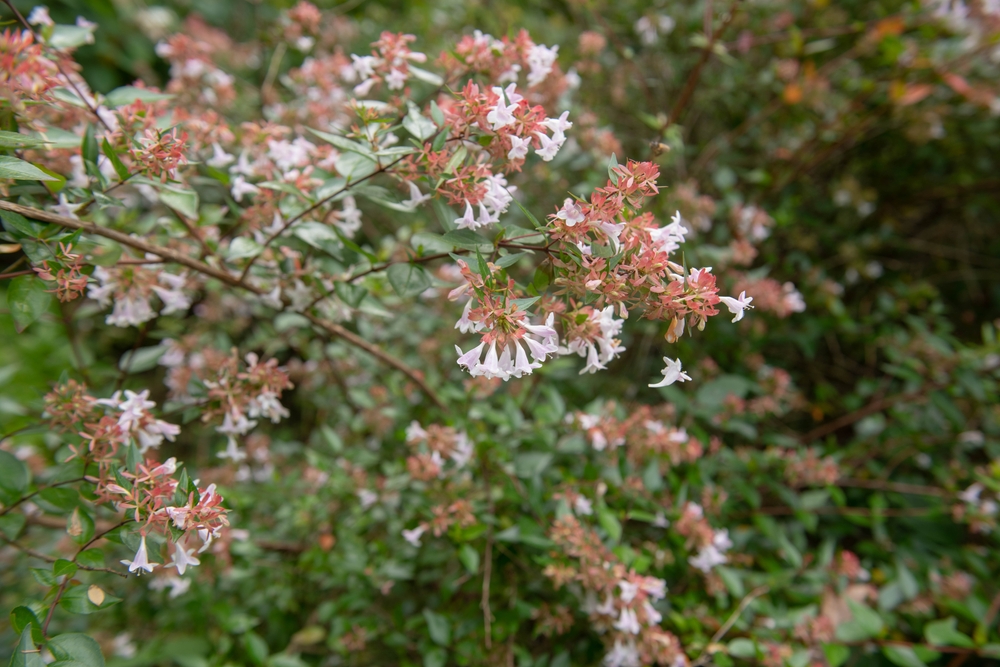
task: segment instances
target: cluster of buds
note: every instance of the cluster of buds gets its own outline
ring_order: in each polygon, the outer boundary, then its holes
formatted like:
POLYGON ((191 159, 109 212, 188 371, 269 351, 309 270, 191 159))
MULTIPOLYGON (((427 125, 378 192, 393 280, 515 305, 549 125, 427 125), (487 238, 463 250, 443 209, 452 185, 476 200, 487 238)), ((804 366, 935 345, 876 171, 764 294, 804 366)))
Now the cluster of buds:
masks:
POLYGON ((990 493, 982 483, 976 482, 957 495, 962 504, 956 505, 953 509, 953 515, 958 519, 966 518, 974 532, 984 534, 991 533, 997 525, 997 520, 1000 515, 1000 494, 990 493))
POLYGON ((558 74, 556 62, 559 46, 551 47, 534 43, 526 31, 522 29, 513 40, 506 37, 497 39, 478 30, 460 39, 452 52, 443 54, 440 59, 441 64, 451 75, 467 71, 484 75, 487 79, 501 84, 516 81, 523 70, 527 68, 526 80, 529 88, 534 88, 551 78, 559 79, 561 84, 554 92, 558 92, 565 86, 564 77, 558 74))
POLYGON ((406 442, 416 452, 407 458, 407 468, 411 476, 420 481, 427 481, 444 476, 445 472, 446 459, 451 460, 455 470, 460 470, 468 464, 474 452, 474 445, 465 432, 449 427, 433 424, 425 428, 414 420, 406 430, 406 442))
POLYGON ((634 570, 628 570, 603 543, 595 532, 585 526, 573 515, 565 515, 556 521, 550 532, 551 538, 571 560, 569 564, 550 564, 544 571, 558 589, 571 581, 577 582, 586 593, 582 604, 596 630, 604 634, 608 651, 603 662, 610 667, 631 667, 646 664, 680 666, 688 664, 677 637, 659 627, 663 616, 652 604, 666 596, 666 583, 661 579, 637 574, 634 570))
POLYGON ((455 326, 464 333, 473 332, 483 334, 480 344, 467 352, 456 346, 459 365, 466 368, 473 377, 498 378, 505 380, 530 374, 559 349, 558 334, 552 326, 553 318, 551 313, 544 324, 531 324, 517 297, 513 279, 507 278, 499 266, 480 260, 480 272, 473 272, 467 263, 460 260, 459 265, 465 283, 450 292, 449 299, 468 298, 462 316, 455 326), (528 360, 528 351, 533 360, 528 360))
POLYGON ((175 128, 166 133, 155 129, 146 129, 143 134, 131 148, 130 153, 134 169, 141 173, 165 182, 169 179, 175 179, 177 167, 187 163, 186 153, 187 134, 182 132, 178 135, 178 130, 175 128))
POLYGON ((375 87, 384 83, 389 90, 394 91, 403 90, 411 75, 426 80, 430 78, 432 82, 440 83, 436 76, 415 67, 412 63, 424 63, 427 59, 425 54, 411 50, 408 45, 417 39, 414 35, 386 32, 381 33, 379 40, 373 43, 374 48, 370 55, 360 56, 352 54, 353 72, 344 71, 352 80, 356 78, 359 82, 354 88, 354 94, 364 97, 368 95, 375 87))
POLYGON ((124 562, 133 573, 151 572, 158 565, 150 560, 146 540, 147 533, 154 532, 168 536, 173 542, 173 565, 182 575, 187 567, 200 563, 183 544, 195 538, 200 539, 203 552, 228 524, 225 507, 213 484, 201 489, 182 472, 175 457, 170 457, 163 464, 149 457, 126 464, 121 454, 128 448, 140 457, 161 446, 164 440, 173 441, 180 432, 180 427, 157 418, 151 413, 156 403, 149 400, 149 390, 116 392, 110 398, 100 399, 91 396, 84 385, 71 380, 53 389, 45 398, 45 414, 53 426, 76 436, 70 447, 73 457, 98 465, 97 475, 86 478, 96 484, 95 493, 100 502, 111 503, 138 525, 140 544, 134 559, 124 562))
POLYGON ((421 539, 424 533, 429 530, 438 538, 453 526, 468 527, 475 525, 477 521, 471 503, 466 500, 457 500, 450 503, 439 504, 431 508, 433 518, 428 522, 423 522, 412 529, 403 529, 402 534, 403 538, 412 546, 417 547, 421 546, 421 539))
POLYGON ((703 444, 688 434, 685 428, 669 425, 674 417, 674 408, 668 404, 657 406, 643 405, 630 412, 623 420, 614 415, 615 403, 609 403, 600 415, 578 412, 568 417, 569 421, 582 430, 595 450, 600 451, 608 450, 613 453, 622 447, 628 460, 638 467, 651 460, 658 460, 662 468, 693 462, 703 455, 703 444))
POLYGON ((689 545, 698 549, 697 555, 688 559, 690 565, 706 574, 710 573, 716 566, 724 564, 728 561, 727 551, 731 548, 733 544, 729 537, 727 529, 713 530, 704 515, 704 511, 701 505, 689 501, 683 508, 679 517, 675 524, 675 530, 688 539, 689 545))
POLYGON ((279 366, 275 358, 262 363, 255 353, 247 353, 244 358, 245 364, 241 364, 235 348, 217 370, 214 378, 203 380, 207 393, 208 404, 203 408, 202 420, 207 423, 221 416, 223 422, 215 428, 217 432, 226 436, 228 446, 217 456, 236 462, 246 459, 246 453, 239 446, 237 436, 244 436, 256 427, 259 419, 267 418, 274 424, 289 416, 289 411, 280 402, 281 392, 293 387, 285 368, 279 366))
POLYGON ((57 64, 46 55, 43 43, 37 41, 32 31, 7 28, 0 36, 0 85, 5 91, 5 97, 11 100, 22 99, 38 100, 49 91, 64 84, 57 64))
POLYGON ((55 293, 60 302, 72 301, 82 295, 88 286, 88 277, 80 273, 83 263, 79 254, 72 252, 72 244, 64 244, 60 242, 59 249, 52 260, 43 260, 40 267, 34 267, 37 276, 43 280, 55 283, 55 287, 47 291, 55 293))

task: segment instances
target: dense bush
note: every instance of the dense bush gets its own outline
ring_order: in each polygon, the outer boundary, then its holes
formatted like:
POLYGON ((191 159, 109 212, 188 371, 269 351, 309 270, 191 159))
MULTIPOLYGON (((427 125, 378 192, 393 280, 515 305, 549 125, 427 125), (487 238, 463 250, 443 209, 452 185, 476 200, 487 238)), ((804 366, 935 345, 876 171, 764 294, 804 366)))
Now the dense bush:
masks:
POLYGON ((0 640, 13 665, 155 665, 648 665, 973 665, 1000 659, 997 521, 1000 480, 998 208, 1000 10, 991 2, 608 3, 582 0, 565 3, 345 3, 341 5, 230 3, 35 7, 10 3, 0 41, 0 285, 8 304, 0 319, 0 604, 12 612, 0 640))

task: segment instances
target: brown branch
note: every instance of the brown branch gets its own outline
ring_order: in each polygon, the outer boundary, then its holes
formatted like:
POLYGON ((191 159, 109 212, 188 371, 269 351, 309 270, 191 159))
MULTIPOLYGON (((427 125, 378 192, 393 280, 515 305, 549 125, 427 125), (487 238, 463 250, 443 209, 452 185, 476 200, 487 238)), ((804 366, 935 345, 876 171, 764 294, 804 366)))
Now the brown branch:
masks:
POLYGON ((209 265, 175 250, 156 246, 119 231, 99 226, 92 222, 74 219, 38 209, 0 200, 0 209, 17 213, 32 219, 59 225, 71 229, 77 229, 113 240, 121 244, 143 252, 153 254, 165 260, 182 265, 234 287, 238 287, 256 294, 263 294, 261 290, 246 283, 224 270, 209 265))
POLYGON ((362 349, 386 364, 402 372, 419 387, 428 398, 443 411, 447 411, 447 406, 431 387, 427 383, 422 374, 395 357, 389 354, 377 346, 365 340, 356 334, 338 324, 325 321, 307 312, 302 314, 316 326, 335 336, 343 339, 354 346, 362 349))
POLYGON ((933 511, 929 508, 889 508, 877 510, 860 507, 821 507, 808 510, 780 506, 778 507, 764 507, 748 512, 743 512, 733 515, 742 517, 757 514, 779 516, 791 515, 801 512, 816 514, 848 516, 873 516, 878 515, 888 517, 901 517, 924 516, 928 515, 933 511))
POLYGON ((882 411, 901 401, 919 397, 928 392, 939 389, 946 385, 933 384, 916 391, 904 393, 877 399, 859 409, 844 415, 832 421, 822 425, 808 432, 800 437, 800 442, 806 444, 822 438, 871 415, 882 411))
POLYGON ((3 508, 0 512, 0 517, 4 516, 24 502, 29 500, 44 490, 83 481, 87 478, 84 477, 81 477, 47 485, 40 487, 34 491, 20 498, 10 505, 3 508))
MULTIPOLYGON (((262 249, 267 249, 271 243, 279 237, 293 225, 305 217, 328 203, 333 199, 353 187, 387 171, 405 159, 405 155, 385 165, 380 164, 377 170, 355 181, 347 183, 336 191, 325 197, 288 220, 283 226, 267 238, 262 245, 262 249)), ((243 281, 258 258, 264 253, 262 252, 250 258, 240 275, 239 281, 243 281)))
MULTIPOLYGON (((394 264, 409 263, 421 263, 449 257, 451 253, 440 253, 418 257, 411 258, 404 260, 386 262, 382 264, 373 266, 352 276, 345 281, 349 283, 367 275, 385 270, 394 264)), ((452 252, 458 254, 468 252, 467 250, 458 249, 452 252)))
POLYGON ((872 489, 875 490, 887 491, 905 494, 932 496, 944 498, 950 498, 953 494, 943 489, 935 487, 921 485, 875 480, 853 479, 845 479, 836 481, 835 486, 872 489))
POLYGON ((0 274, 0 280, 5 279, 10 279, 21 276, 28 275, 32 275, 35 273, 33 269, 29 269, 27 270, 17 271, 4 274, 0 274))
POLYGON ((680 95, 663 127, 665 129, 679 120, 681 115, 688 104, 697 86, 703 69, 711 57, 715 45, 734 19, 739 1, 737 0, 731 4, 720 28, 712 33, 697 63, 690 73, 680 95))
MULTIPOLYGON (((58 559, 25 547, 1 534, 0 538, 9 546, 29 556, 46 562, 53 563, 58 559)), ((78 569, 87 571, 109 573, 123 578, 127 578, 127 574, 109 568, 85 566, 77 564, 78 569)))

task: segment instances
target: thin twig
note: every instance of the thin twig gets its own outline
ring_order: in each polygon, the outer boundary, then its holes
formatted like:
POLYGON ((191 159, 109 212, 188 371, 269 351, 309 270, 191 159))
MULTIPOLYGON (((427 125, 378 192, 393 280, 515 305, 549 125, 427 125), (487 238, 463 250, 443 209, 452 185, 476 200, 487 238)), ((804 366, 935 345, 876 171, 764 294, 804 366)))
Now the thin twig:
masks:
POLYGON ((35 273, 33 269, 26 270, 18 271, 2 274, 0 274, 0 280, 6 279, 10 279, 21 276, 27 275, 31 275, 35 273))
POLYGON ((663 129, 678 122, 682 113, 688 104, 696 88, 703 69, 712 55, 716 43, 726 30, 734 19, 739 0, 737 0, 731 4, 720 28, 712 33, 697 63, 690 73, 680 94, 665 124, 663 129))
POLYGON ((246 283, 222 269, 218 269, 170 248, 165 248, 153 245, 124 233, 99 226, 92 222, 75 219, 38 209, 0 200, 0 210, 7 210, 37 220, 54 224, 73 229, 77 229, 113 240, 121 244, 143 252, 153 254, 165 260, 185 266, 200 273, 213 277, 231 286, 238 287, 256 294, 263 294, 263 291, 246 283))
POLYGON ((0 517, 4 516, 24 502, 29 500, 43 491, 47 489, 71 484, 86 480, 85 476, 47 485, 40 487, 34 491, 27 495, 22 497, 10 505, 3 508, 0 512, 0 517))
MULTIPOLYGON (((757 598, 767 593, 769 588, 766 584, 753 590, 743 598, 737 608, 713 636, 709 642, 708 646, 719 642, 738 620, 747 607, 757 598)), ((692 667, 699 667, 707 662, 710 657, 706 647, 705 651, 692 665, 692 667)))
POLYGON ((388 365, 402 372, 408 377, 441 409, 446 411, 447 407, 443 401, 427 383, 422 374, 378 347, 338 324, 325 321, 307 312, 302 314, 316 326, 335 336, 342 338, 351 344, 362 349, 388 365))

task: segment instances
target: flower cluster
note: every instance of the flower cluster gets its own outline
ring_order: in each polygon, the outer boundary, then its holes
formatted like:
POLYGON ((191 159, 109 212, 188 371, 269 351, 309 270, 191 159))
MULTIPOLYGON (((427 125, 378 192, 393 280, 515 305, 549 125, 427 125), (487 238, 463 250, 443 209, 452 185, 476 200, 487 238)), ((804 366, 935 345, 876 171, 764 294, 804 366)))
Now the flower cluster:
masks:
POLYGON ((609 667, 637 667, 644 664, 652 664, 676 666, 688 664, 676 637, 659 626, 663 617, 653 604, 666 596, 666 584, 662 579, 639 575, 633 570, 627 570, 614 554, 605 547, 596 533, 570 514, 556 520, 550 532, 552 539, 570 560, 571 564, 549 564, 544 572, 557 588, 576 581, 586 594, 581 604, 596 629, 604 634, 608 650, 604 662, 609 667))

